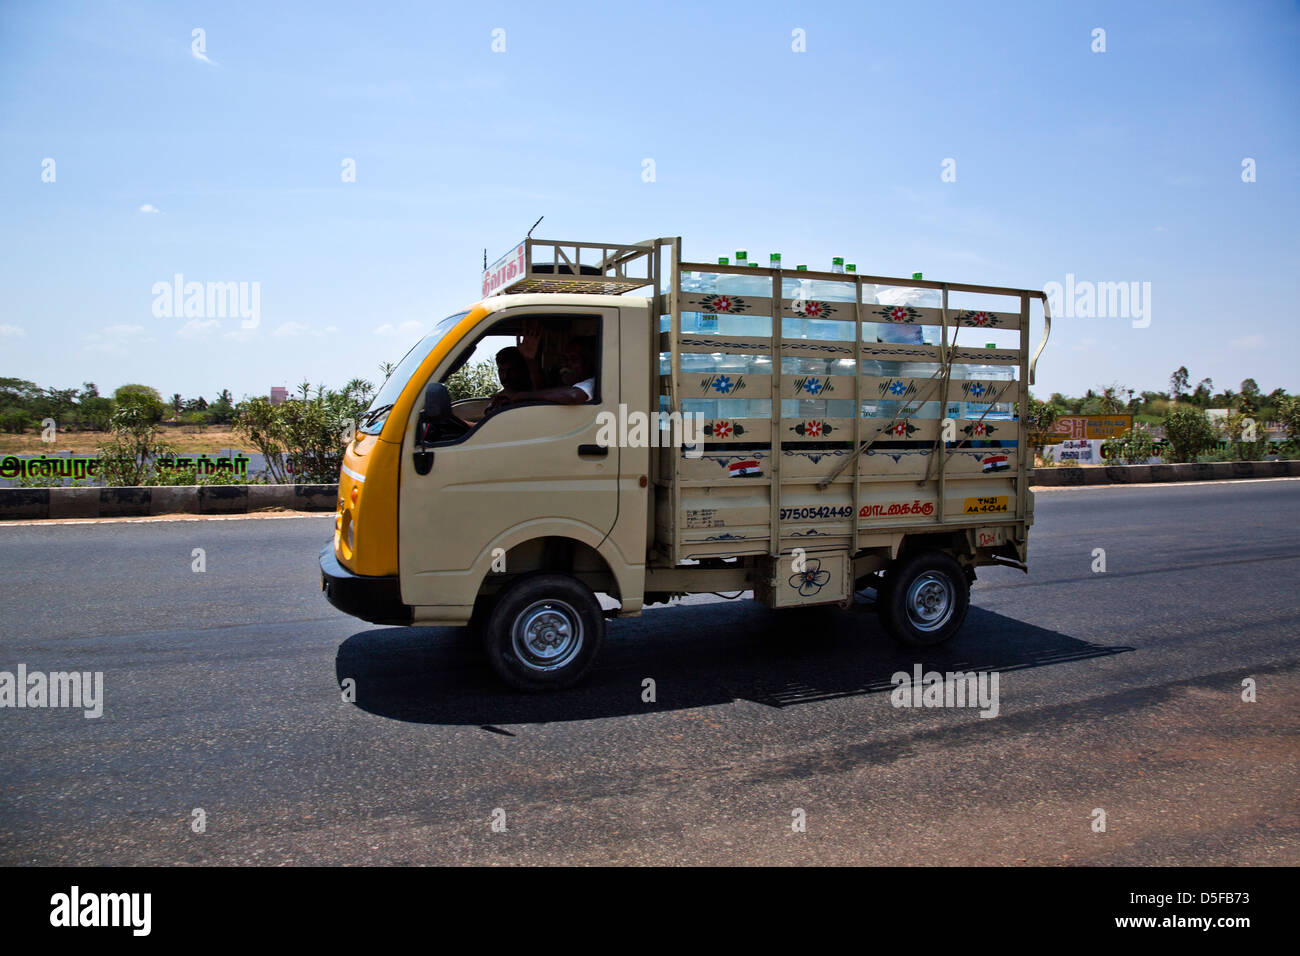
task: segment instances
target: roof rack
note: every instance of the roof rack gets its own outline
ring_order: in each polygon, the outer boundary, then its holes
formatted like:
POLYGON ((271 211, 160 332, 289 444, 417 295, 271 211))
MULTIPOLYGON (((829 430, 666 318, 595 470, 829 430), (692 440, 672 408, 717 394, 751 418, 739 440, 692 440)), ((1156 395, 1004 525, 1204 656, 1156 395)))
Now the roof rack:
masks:
POLYGON ((659 250, 669 240, 657 239, 629 244, 619 244, 536 239, 528 237, 484 271, 482 293, 484 298, 501 294, 537 292, 552 293, 622 294, 648 286, 658 288, 659 250))

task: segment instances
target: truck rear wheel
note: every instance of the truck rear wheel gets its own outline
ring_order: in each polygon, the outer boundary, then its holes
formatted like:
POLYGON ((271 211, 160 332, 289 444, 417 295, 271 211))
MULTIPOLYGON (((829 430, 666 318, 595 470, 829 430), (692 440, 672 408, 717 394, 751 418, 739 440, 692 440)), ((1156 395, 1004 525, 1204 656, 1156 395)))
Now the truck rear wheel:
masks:
POLYGON ((604 637, 604 617, 599 602, 589 588, 573 578, 558 574, 537 574, 519 580, 500 594, 484 624, 482 638, 490 663, 499 677, 511 686, 524 691, 545 691, 571 686, 580 680, 593 665, 604 637))
POLYGON ((882 586, 878 589, 877 614, 884 628, 901 643, 910 646, 935 646, 951 638, 962 626, 969 607, 969 584, 967 575, 955 559, 942 551, 926 550, 901 558, 886 572, 882 586))

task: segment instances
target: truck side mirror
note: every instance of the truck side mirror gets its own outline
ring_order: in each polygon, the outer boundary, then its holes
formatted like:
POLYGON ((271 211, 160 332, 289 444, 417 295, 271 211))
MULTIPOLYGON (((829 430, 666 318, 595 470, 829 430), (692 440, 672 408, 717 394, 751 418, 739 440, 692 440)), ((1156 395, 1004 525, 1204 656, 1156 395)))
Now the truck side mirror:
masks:
POLYGON ((427 474, 432 466, 434 453, 427 449, 427 445, 439 439, 441 424, 452 417, 450 395, 445 385, 439 382, 430 382, 426 388, 423 406, 417 419, 414 461, 416 472, 421 475, 427 474))

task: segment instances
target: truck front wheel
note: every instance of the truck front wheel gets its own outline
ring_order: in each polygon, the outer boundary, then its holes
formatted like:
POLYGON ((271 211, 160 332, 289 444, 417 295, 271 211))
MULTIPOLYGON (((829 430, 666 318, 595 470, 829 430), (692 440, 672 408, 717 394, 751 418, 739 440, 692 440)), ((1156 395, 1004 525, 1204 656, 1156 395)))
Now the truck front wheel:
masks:
POLYGON ((877 610, 882 626, 901 643, 910 646, 933 646, 948 640, 961 628, 969 607, 969 582, 966 574, 956 560, 944 552, 927 550, 900 559, 886 572, 882 586, 878 591, 877 610))
POLYGON ((603 641, 604 619, 600 604, 590 589, 575 579, 559 574, 539 574, 520 579, 500 594, 484 625, 482 636, 490 663, 499 677, 511 686, 524 691, 545 691, 571 686, 582 678, 592 666, 603 641))

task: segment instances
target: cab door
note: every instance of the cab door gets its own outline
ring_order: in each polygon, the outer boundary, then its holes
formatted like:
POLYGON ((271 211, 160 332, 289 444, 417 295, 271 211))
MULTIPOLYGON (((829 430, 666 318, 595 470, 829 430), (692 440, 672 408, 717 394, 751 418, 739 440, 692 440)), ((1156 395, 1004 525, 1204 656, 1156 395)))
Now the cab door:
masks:
MULTIPOLYGON (((419 408, 414 408, 404 434, 399 488, 398 541, 401 596, 404 604, 420 606, 472 606, 483 578, 491 570, 495 548, 506 550, 523 540, 551 536, 570 537, 597 547, 611 531, 618 517, 619 448, 598 445, 604 412, 619 420, 619 309, 558 306, 508 309, 489 314, 463 347, 505 318, 577 317, 598 319, 596 393, 594 401, 580 405, 532 405, 507 409, 485 420, 459 442, 434 447, 432 465, 426 475, 416 473, 414 435, 419 408)), ((439 380, 458 353, 456 349, 434 375, 439 380)))

